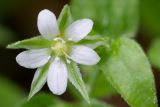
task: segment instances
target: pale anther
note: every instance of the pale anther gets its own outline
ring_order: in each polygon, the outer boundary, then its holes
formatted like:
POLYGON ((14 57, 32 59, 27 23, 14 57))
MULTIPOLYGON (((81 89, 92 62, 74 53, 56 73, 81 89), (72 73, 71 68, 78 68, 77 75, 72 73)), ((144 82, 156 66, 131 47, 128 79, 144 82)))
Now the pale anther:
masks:
POLYGON ((72 62, 68 59, 66 59, 67 63, 70 64, 72 62))

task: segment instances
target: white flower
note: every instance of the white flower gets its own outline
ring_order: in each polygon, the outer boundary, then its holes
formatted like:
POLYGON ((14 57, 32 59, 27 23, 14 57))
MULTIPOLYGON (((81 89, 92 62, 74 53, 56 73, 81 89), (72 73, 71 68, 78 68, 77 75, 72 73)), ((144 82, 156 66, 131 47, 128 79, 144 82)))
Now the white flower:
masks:
MULTIPOLYGON (((40 68, 46 64, 50 59, 51 63, 48 72, 47 81, 49 89, 54 93, 54 94, 59 95, 63 94, 65 91, 67 86, 68 76, 66 64, 71 62, 69 61, 72 60, 79 64, 89 65, 93 65, 97 63, 100 59, 100 58, 95 51, 90 48, 83 45, 76 45, 77 41, 78 42, 87 36, 87 35, 91 30, 93 26, 93 24, 92 20, 88 19, 84 19, 78 20, 74 22, 65 29, 64 32, 60 32, 56 19, 55 15, 50 11, 45 9, 40 12, 38 16, 38 28, 41 35, 46 39, 53 41, 53 45, 49 48, 37 49, 25 51, 21 53, 16 57, 16 61, 22 66, 28 68, 40 68)), ((38 69, 34 76, 33 82, 34 80, 38 74, 38 69)))

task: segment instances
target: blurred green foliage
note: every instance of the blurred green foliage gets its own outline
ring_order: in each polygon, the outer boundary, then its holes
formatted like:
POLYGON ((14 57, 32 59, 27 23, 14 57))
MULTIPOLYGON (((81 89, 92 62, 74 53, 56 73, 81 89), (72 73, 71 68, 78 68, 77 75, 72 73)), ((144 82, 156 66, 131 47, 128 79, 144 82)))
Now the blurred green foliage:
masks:
POLYGON ((160 38, 158 39, 154 39, 152 42, 150 47, 148 51, 148 56, 150 60, 154 67, 158 68, 159 70, 160 68, 160 38))
POLYGON ((1 76, 0 77, 0 107, 16 107, 20 104, 23 99, 24 101, 25 92, 24 94, 23 90, 18 87, 15 83, 10 80, 8 80, 8 79, 1 76))
POLYGON ((145 34, 148 34, 145 36, 149 36, 151 39, 151 43, 148 50, 148 56, 150 60, 152 65, 157 68, 160 69, 160 56, 159 58, 160 54, 160 13, 159 15, 160 7, 160 0, 141 0, 141 6, 140 4, 141 12, 140 10, 141 16, 141 22, 142 26, 141 24, 143 31, 144 29, 145 34))
POLYGON ((8 28, 1 26, 0 27, 0 46, 3 46, 4 47, 8 44, 15 41, 16 40, 17 40, 15 35, 14 31, 13 31, 8 28))
POLYGON ((107 35, 112 37, 116 37, 123 36, 131 37, 135 36, 138 26, 138 22, 139 16, 138 12, 139 8, 139 0, 98 0, 72 0, 71 3, 71 8, 73 15, 74 18, 77 19, 84 18, 88 17, 94 20, 94 31, 98 33, 103 35, 107 35))
POLYGON ((102 98, 106 96, 116 95, 117 93, 116 91, 106 79, 103 73, 103 72, 100 71, 99 67, 95 65, 96 66, 82 66, 80 67, 83 72, 84 72, 84 76, 83 77, 86 82, 87 86, 89 91, 90 97, 97 98, 102 98))
POLYGON ((20 106, 21 107, 51 107, 51 106, 56 104, 56 100, 52 95, 48 94, 46 94, 42 92, 43 93, 41 93, 34 97, 29 101, 27 102, 23 102, 25 103, 20 106))
POLYGON ((72 102, 72 103, 61 100, 56 98, 49 94, 45 93, 41 93, 31 99, 30 101, 26 102, 19 107, 76 107, 74 106, 79 107, 114 107, 110 105, 102 102, 100 101, 95 100, 91 100, 91 104, 89 104, 85 102, 72 102))
POLYGON ((160 0, 140 0, 141 2, 140 8, 141 12, 140 10, 142 28, 143 28, 147 35, 152 37, 157 36, 159 36, 160 34, 160 13, 159 15, 160 7, 160 0))

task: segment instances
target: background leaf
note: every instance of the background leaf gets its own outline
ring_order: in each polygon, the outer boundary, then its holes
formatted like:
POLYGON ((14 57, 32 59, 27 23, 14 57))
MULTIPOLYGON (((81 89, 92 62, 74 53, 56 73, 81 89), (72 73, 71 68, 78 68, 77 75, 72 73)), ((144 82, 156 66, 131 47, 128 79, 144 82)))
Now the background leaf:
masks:
POLYGON ((153 66, 156 67, 160 69, 160 39, 154 39, 152 42, 150 47, 148 51, 148 56, 153 66))
POLYGON ((17 41, 17 37, 15 36, 15 32, 8 28, 1 26, 0 27, 0 46, 5 46, 10 43, 15 41, 16 39, 17 41))
POLYGON ((74 18, 76 19, 89 17, 89 18, 93 19, 94 23, 94 28, 93 30, 98 33, 104 35, 113 36, 111 37, 122 36, 126 36, 131 37, 135 36, 136 31, 137 31, 139 15, 138 17, 138 8, 139 0, 98 0, 72 0, 71 3, 71 8, 73 15, 74 18))
POLYGON ((19 107, 76 107, 74 106, 79 107, 114 107, 101 101, 95 100, 91 100, 91 104, 90 105, 84 101, 76 102, 72 102, 72 103, 64 101, 65 100, 58 99, 47 93, 41 93, 31 99, 29 102, 25 102, 19 107))
POLYGON ((45 93, 41 93, 39 94, 31 99, 31 100, 27 102, 23 102, 25 103, 20 106, 21 107, 50 107, 55 104, 56 104, 56 99, 51 95, 45 93))
POLYGON ((145 30, 146 34, 152 37, 154 36, 158 36, 160 35, 160 31, 159 27, 160 23, 159 16, 160 18, 160 14, 158 13, 160 9, 160 0, 140 0, 141 3, 140 4, 141 22, 143 30, 145 30))
POLYGON ((94 100, 91 100, 91 104, 89 105, 84 102, 80 102, 78 105, 77 103, 78 107, 114 107, 101 101, 96 100, 92 99, 94 100))
POLYGON ((144 53, 140 47, 135 41, 125 38, 120 38, 112 42, 110 49, 105 55, 103 51, 101 55, 102 62, 100 63, 100 67, 103 72, 104 72, 105 76, 107 79, 122 96, 128 103, 130 106, 135 107, 157 107, 157 103, 156 92, 155 88, 154 79, 151 69, 150 65, 144 53))
POLYGON ((20 104, 22 100, 24 100, 25 93, 22 91, 23 90, 19 88, 16 84, 9 80, 1 76, 0 77, 0 107, 16 107, 20 104))
POLYGON ((84 75, 83 76, 84 79, 86 84, 87 84, 87 86, 89 90, 90 97, 95 98, 101 98, 103 97, 117 94, 117 92, 115 90, 107 80, 106 82, 106 79, 103 73, 96 64, 95 66, 82 66, 80 67, 83 72, 84 75))

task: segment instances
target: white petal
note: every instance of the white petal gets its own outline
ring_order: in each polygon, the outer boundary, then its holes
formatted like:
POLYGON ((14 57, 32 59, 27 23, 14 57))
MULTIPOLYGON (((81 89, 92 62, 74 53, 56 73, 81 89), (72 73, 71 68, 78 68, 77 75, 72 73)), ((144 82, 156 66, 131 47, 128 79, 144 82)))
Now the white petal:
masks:
POLYGON ((70 39, 76 42, 81 40, 82 39, 86 36, 87 36, 87 35, 92 29, 93 25, 93 21, 89 19, 82 19, 74 22, 66 29, 65 34, 68 38, 69 39, 70 39))
POLYGON ((56 59, 55 57, 55 59, 50 66, 47 79, 47 83, 49 88, 52 92, 54 94, 59 95, 63 94, 66 90, 68 77, 67 70, 65 63, 57 57, 56 59))
POLYGON ((96 52, 92 49, 88 47, 80 45, 78 46, 73 46, 71 50, 70 56, 72 59, 73 60, 78 63, 80 64, 89 65, 93 65, 99 62, 100 58, 96 52))
POLYGON ((57 26, 56 16, 50 11, 46 9, 45 9, 41 11, 38 16, 38 22, 37 23, 39 31, 44 38, 49 39, 53 39, 56 35, 57 37, 58 32, 59 34, 58 24, 57 26))
POLYGON ((36 49, 32 50, 24 51, 17 55, 16 60, 18 64, 26 68, 35 68, 40 67, 47 63, 50 58, 50 51, 47 49, 36 49))

